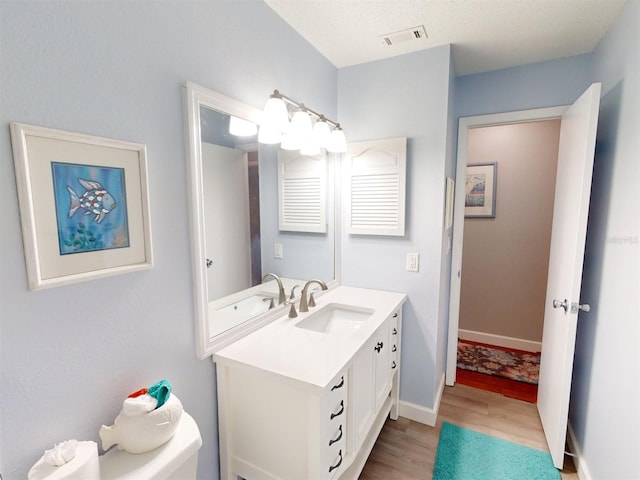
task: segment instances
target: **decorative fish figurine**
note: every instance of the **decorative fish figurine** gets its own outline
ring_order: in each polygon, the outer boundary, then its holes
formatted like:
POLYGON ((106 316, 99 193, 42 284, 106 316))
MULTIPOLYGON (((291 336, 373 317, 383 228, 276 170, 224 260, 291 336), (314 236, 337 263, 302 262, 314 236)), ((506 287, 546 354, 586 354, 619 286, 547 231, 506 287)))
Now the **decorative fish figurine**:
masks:
POLYGON ((123 409, 115 420, 112 426, 102 425, 98 432, 102 442, 102 448, 106 450, 116 443, 118 449, 134 454, 146 453, 162 445, 171 439, 177 428, 183 412, 183 405, 174 394, 170 394, 165 404, 150 412, 137 415, 127 415, 123 409))
POLYGON ((94 222, 101 223, 107 214, 117 206, 115 200, 111 194, 105 190, 101 184, 95 181, 80 179, 77 180, 86 190, 81 197, 69 186, 66 187, 70 195, 70 207, 68 217, 71 218, 79 208, 85 209, 85 215, 95 215, 94 222))

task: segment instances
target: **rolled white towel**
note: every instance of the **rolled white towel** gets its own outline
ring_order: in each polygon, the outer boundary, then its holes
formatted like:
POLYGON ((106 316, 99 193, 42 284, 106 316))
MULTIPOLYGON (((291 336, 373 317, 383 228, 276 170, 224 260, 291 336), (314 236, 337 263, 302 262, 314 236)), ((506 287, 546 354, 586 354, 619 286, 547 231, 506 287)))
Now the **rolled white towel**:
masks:
POLYGON ((125 399, 123 403, 122 412, 124 415, 131 416, 137 416, 145 414, 154 410, 157 406, 157 399, 148 394, 144 394, 136 397, 125 399))

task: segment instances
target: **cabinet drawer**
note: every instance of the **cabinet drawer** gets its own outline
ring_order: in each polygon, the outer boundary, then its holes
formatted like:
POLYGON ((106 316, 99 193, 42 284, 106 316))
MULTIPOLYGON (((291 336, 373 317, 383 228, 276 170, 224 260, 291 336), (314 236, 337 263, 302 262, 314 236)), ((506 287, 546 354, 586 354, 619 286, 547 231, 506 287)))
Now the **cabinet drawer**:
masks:
POLYGON ((333 382, 327 387, 325 396, 326 400, 326 407, 322 422, 325 422, 326 428, 324 429, 325 435, 322 440, 323 456, 324 460, 321 464, 321 478, 331 479, 337 477, 343 470, 344 457, 346 453, 347 423, 348 383, 349 379, 347 369, 335 378, 333 382))
POLYGON ((336 377, 327 389, 327 405, 326 418, 329 420, 342 416, 346 414, 349 386, 349 377, 346 370, 336 377), (339 412, 345 410, 341 413, 339 412))
POLYGON ((330 430, 332 433, 329 440, 326 445, 325 465, 323 466, 324 470, 322 473, 325 478, 332 478, 337 475, 343 470, 344 462, 344 457, 346 454, 346 422, 341 422, 334 425, 336 428, 330 430))

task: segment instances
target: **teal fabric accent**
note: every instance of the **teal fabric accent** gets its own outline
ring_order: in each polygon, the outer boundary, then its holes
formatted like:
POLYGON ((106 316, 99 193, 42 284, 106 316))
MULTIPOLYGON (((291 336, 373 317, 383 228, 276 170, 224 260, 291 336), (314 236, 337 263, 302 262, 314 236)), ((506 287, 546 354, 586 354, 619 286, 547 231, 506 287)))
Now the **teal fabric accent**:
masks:
POLYGON ((148 394, 153 397, 157 399, 157 404, 156 409, 161 407, 167 401, 172 390, 171 384, 166 380, 164 379, 149 387, 148 394))
POLYGON ((550 454, 460 427, 444 421, 440 435, 433 475, 433 480, 561 480, 560 472, 555 468, 550 454))

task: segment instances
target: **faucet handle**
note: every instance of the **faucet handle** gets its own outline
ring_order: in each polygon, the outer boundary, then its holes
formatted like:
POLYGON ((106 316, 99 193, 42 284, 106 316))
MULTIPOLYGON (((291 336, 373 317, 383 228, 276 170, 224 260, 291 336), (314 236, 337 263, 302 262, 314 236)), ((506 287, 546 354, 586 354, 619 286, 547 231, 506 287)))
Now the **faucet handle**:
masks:
POLYGON ((313 293, 315 292, 311 291, 309 296, 308 305, 310 307, 315 307, 316 305, 313 293))
POLYGON ((300 288, 300 285, 294 285, 291 290, 290 296, 289 299, 292 300, 295 298, 295 290, 296 288, 300 288))
POLYGON ((262 299, 264 303, 269 302, 269 306, 268 309, 272 309, 275 307, 274 302, 274 298, 272 297, 265 297, 262 299))
POLYGON ((290 310, 288 316, 290 318, 295 318, 298 316, 295 307, 295 303, 292 301, 288 301, 284 303, 286 304, 285 305, 289 304, 291 305, 290 310))

